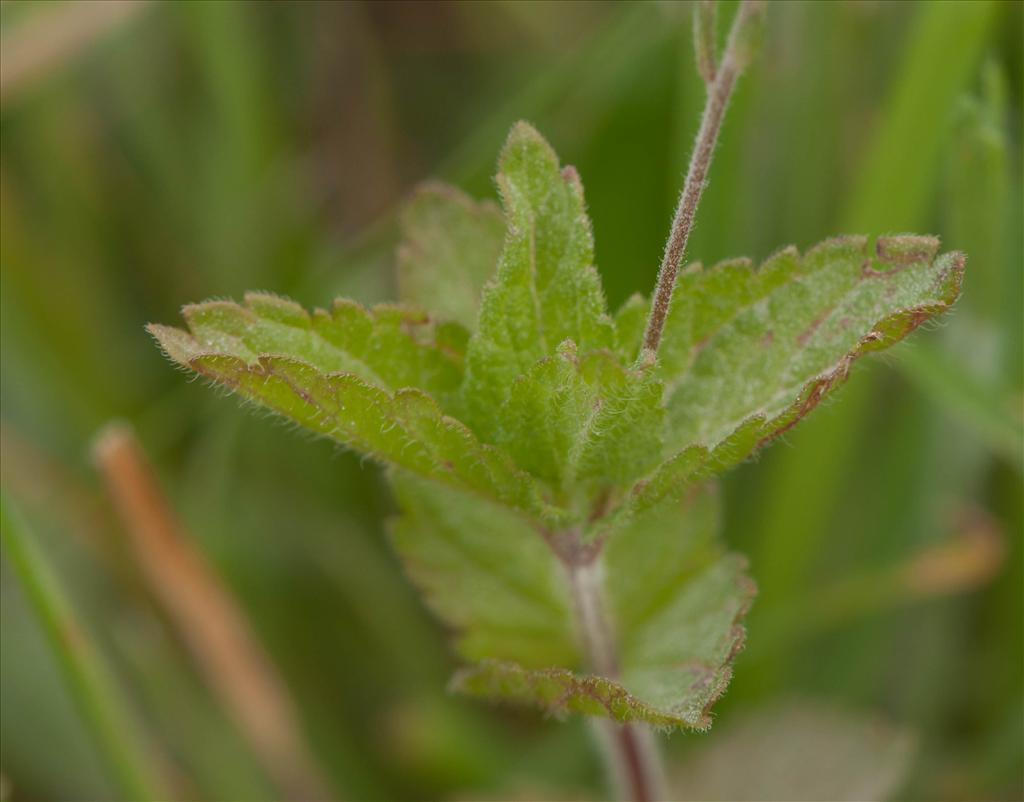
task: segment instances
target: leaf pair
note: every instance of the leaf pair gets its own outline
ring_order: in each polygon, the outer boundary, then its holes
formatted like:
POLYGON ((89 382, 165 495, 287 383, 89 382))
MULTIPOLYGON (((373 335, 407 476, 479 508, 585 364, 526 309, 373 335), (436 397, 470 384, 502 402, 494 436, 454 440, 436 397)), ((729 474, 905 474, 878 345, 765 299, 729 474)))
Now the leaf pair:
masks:
POLYGON ((149 328, 173 360, 305 426, 389 465, 402 514, 394 526, 395 545, 434 610, 460 633, 460 652, 473 663, 455 683, 468 692, 531 700, 555 711, 571 710, 667 725, 707 726, 707 708, 728 681, 730 661, 743 637, 739 621, 753 593, 740 560, 716 546, 712 494, 699 484, 743 459, 803 417, 843 380, 859 355, 890 345, 956 300, 964 263, 961 254, 937 255, 938 241, 927 237, 840 238, 822 243, 802 257, 793 248, 783 250, 756 269, 746 260, 684 270, 675 287, 657 359, 638 359, 648 302, 636 296, 610 318, 593 261, 593 241, 579 178, 531 127, 515 125, 500 158, 498 181, 504 213, 435 184, 421 190, 404 213, 398 278, 405 306, 365 309, 347 300, 312 314, 271 295, 248 295, 245 306, 215 301, 184 309, 190 333, 155 325, 149 328), (591 571, 620 657, 616 676, 588 675, 579 611, 569 593, 569 571, 591 571), (573 559, 553 544, 573 543, 573 559))

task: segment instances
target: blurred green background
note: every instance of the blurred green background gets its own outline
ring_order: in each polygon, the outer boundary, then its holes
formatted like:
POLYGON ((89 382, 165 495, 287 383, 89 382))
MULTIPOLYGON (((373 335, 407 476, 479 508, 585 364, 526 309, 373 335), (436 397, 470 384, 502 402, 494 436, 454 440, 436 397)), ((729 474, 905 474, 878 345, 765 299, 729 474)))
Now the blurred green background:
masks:
MULTIPOLYGON (((600 798, 605 786, 585 725, 454 698, 444 688, 454 665, 444 630, 423 610, 388 546, 383 525, 393 506, 376 468, 219 395, 172 369, 141 329, 147 321, 176 322, 182 303, 263 288, 321 307, 337 294, 369 302, 393 298, 397 211, 416 182, 435 175, 488 198, 497 151, 515 119, 532 120, 583 177, 595 230, 598 262, 612 306, 651 287, 704 98, 691 47, 690 6, 683 3, 82 3, 4 2, 0 7, 4 75, 0 95, 0 250, 3 482, 110 676, 139 748, 179 799, 277 799, 282 791, 228 711, 134 559, 89 453, 96 432, 113 417, 130 420, 190 538, 230 590, 286 684, 325 786, 348 799, 426 799, 547 795, 600 798)), ((789 242, 803 248, 837 233, 931 232, 969 255, 964 295, 954 312, 881 360, 861 362, 837 399, 724 482, 727 543, 749 555, 760 590, 730 690, 716 708, 718 724, 775 700, 799 695, 878 713, 916 734, 918 747, 898 799, 1021 799, 1024 774, 1022 612, 1022 232, 1021 188, 1022 6, 1021 2, 772 2, 764 48, 731 107, 688 253, 706 262, 742 254, 761 259, 789 242)), ((6 555, 2 575, 0 771, 11 800, 123 797, 83 719, 6 555)), ((715 730, 666 739, 673 759, 716 735, 715 730)))

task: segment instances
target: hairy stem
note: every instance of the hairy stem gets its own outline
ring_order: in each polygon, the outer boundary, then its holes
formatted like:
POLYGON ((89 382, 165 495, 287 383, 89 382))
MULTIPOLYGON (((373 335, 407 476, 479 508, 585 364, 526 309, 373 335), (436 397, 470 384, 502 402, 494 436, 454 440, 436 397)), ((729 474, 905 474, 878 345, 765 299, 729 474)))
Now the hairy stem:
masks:
POLYGON ((601 590, 602 586, 601 564, 597 559, 586 562, 569 565, 569 576, 575 615, 584 645, 590 669, 597 674, 610 677, 617 676, 619 669, 612 633, 606 617, 601 590))
POLYGON ((674 286, 703 189, 726 108, 737 79, 752 57, 754 36, 764 9, 762 0, 744 0, 735 16, 721 63, 714 70, 714 79, 707 87, 707 98, 696 142, 661 264, 644 337, 643 350, 656 354, 661 338, 674 286))
MULTIPOLYGON (((608 719, 595 719, 592 723, 608 764, 609 772, 621 797, 639 802, 648 802, 665 797, 664 769, 653 734, 646 726, 636 723, 619 724, 608 719)), ((582 562, 571 563, 567 566, 575 614, 585 649, 590 670, 602 676, 616 679, 619 670, 613 635, 605 613, 602 595, 601 561, 593 559, 582 562)))

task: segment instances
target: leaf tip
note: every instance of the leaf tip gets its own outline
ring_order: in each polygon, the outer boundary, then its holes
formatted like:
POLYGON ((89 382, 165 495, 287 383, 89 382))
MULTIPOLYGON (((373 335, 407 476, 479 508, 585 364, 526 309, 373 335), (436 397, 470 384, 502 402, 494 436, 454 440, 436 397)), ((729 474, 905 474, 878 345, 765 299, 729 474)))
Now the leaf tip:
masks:
POLYGON ((959 297, 962 286, 963 277, 966 267, 967 257, 965 253, 960 251, 954 251, 946 254, 942 257, 948 260, 949 264, 943 267, 939 274, 938 283, 945 293, 950 305, 959 297))
POLYGON ((512 126, 499 158, 499 171, 504 172, 510 167, 513 160, 523 158, 528 154, 541 157, 544 161, 558 167, 558 158, 553 148, 541 133, 530 123, 524 120, 519 120, 512 126))
POLYGON ((198 353, 198 345, 194 337, 186 331, 173 327, 149 322, 144 328, 156 341, 158 346, 167 358, 181 366, 188 367, 190 360, 198 353))
POLYGON ((531 141, 546 142, 535 126, 528 121, 521 119, 512 124, 507 140, 508 142, 531 141))

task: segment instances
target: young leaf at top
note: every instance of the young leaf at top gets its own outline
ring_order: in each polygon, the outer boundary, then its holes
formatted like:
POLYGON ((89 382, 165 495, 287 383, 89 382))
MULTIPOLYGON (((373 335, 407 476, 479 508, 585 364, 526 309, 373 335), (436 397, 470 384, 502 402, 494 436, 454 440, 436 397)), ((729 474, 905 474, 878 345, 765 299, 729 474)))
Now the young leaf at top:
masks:
POLYGON ((593 577, 603 577, 606 612, 620 652, 617 676, 596 676, 588 667, 569 584, 570 567, 559 553, 560 543, 544 540, 520 519, 483 500, 398 473, 393 479, 402 514, 392 525, 392 538, 414 582, 419 585, 432 609, 457 630, 460 654, 477 664, 461 669, 453 684, 465 693, 534 703, 555 714, 572 711, 664 726, 708 727, 708 709, 729 681, 731 660, 744 639, 740 621, 754 592, 741 557, 724 553, 717 539, 717 495, 712 488, 694 488, 683 502, 634 519, 587 567, 593 577))
POLYGON ((500 157, 497 180, 508 228, 495 279, 484 288, 477 331, 473 334, 468 349, 464 395, 470 423, 485 440, 492 441, 499 426, 494 412, 502 406, 513 381, 541 359, 551 355, 564 340, 572 340, 581 353, 614 345, 613 325, 607 314, 600 280, 594 266, 592 232, 585 209, 582 186, 573 167, 561 168, 552 147, 528 124, 521 122, 514 125, 500 157))
POLYGON ((398 287, 401 300, 430 311, 443 319, 455 321, 472 330, 476 324, 481 291, 486 281, 494 275, 504 239, 505 225, 501 212, 493 202, 477 203, 458 189, 436 182, 428 182, 420 187, 402 213, 400 220, 402 239, 398 251, 398 287))
POLYGON ((566 492, 577 486, 594 489, 633 481, 659 462, 662 448, 662 388, 648 370, 625 369, 613 353, 604 349, 579 356, 572 341, 565 341, 554 356, 541 360, 514 381, 502 411, 498 442, 506 448, 520 466, 566 492))

